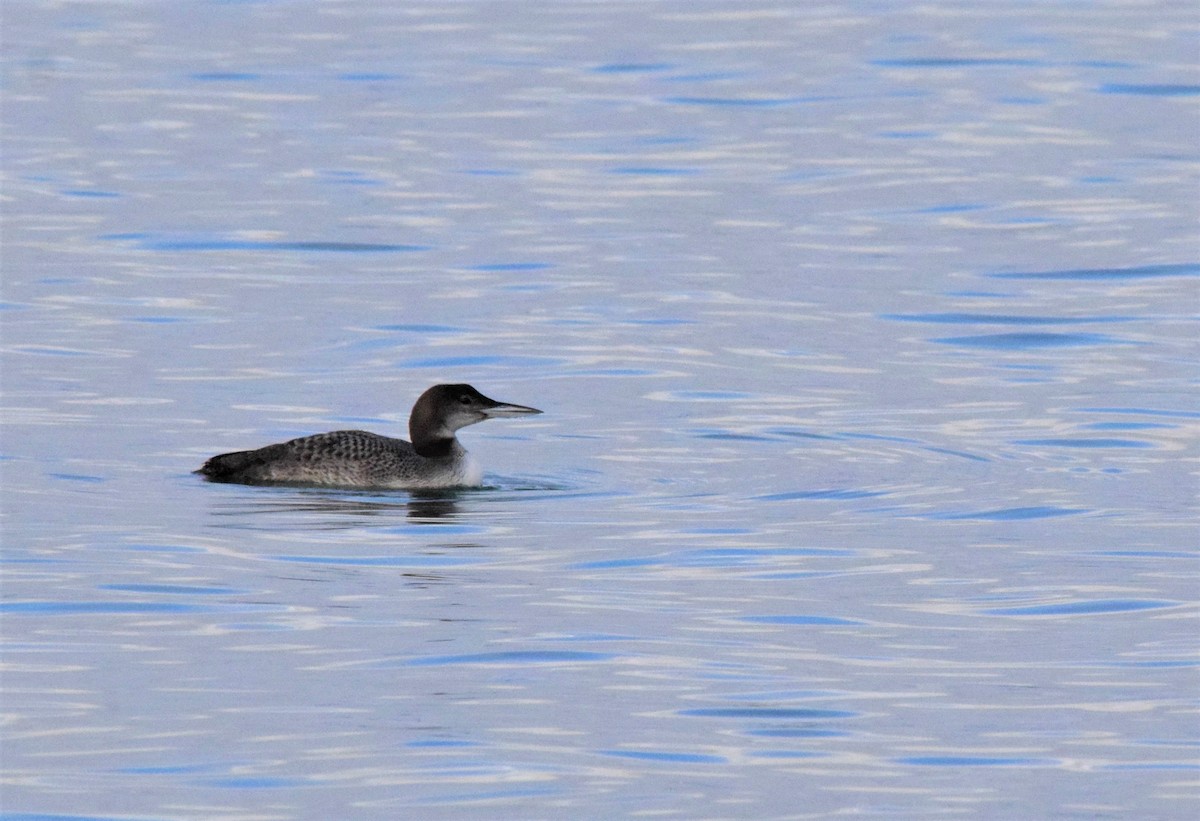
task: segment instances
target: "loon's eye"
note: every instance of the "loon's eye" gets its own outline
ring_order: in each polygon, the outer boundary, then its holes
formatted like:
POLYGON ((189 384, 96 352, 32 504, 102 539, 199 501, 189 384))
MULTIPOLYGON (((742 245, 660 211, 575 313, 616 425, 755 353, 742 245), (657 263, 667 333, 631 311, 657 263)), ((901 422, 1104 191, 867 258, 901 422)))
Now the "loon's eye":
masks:
POLYGON ((463 405, 471 405, 471 398, 467 395, 464 394, 459 397, 459 402, 463 405))

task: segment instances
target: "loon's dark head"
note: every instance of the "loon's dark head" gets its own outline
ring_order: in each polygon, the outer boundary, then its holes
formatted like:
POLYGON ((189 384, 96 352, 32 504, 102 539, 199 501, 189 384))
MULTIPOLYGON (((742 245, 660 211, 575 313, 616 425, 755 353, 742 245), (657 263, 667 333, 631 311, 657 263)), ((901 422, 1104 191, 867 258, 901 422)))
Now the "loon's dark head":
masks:
POLYGON ((458 429, 489 419, 539 414, 540 410, 530 407, 495 401, 485 396, 468 384, 443 384, 431 387, 420 396, 414 405, 409 422, 409 430, 412 443, 419 454, 426 455, 443 452, 458 429))

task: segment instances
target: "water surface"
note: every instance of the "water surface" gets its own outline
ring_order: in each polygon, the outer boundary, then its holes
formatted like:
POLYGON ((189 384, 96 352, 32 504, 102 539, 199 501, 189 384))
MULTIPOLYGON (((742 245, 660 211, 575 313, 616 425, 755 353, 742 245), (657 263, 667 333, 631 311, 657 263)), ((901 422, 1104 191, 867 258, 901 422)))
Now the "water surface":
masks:
POLYGON ((1187 818, 1197 806, 1196 307, 1197 303, 1195 15, 1183 4, 891 4, 283 3, 5 5, 3 271, 3 579, 4 819, 614 818, 648 814, 678 818, 1187 818), (488 468, 486 489, 430 495, 208 485, 189 473, 211 454, 341 427, 403 435, 411 401, 437 381, 461 381, 546 414, 468 428, 461 438, 488 468))

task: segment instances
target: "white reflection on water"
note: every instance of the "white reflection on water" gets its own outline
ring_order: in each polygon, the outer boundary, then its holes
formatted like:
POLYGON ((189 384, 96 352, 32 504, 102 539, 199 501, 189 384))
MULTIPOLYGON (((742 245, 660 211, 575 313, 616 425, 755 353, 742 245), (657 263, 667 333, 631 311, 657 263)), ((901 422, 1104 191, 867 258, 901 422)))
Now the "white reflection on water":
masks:
POLYGON ((1159 7, 850 6, 514 4, 248 4, 7 8, 3 339, 5 409, 4 466, 5 811, 95 818, 620 817, 637 814, 746 818, 872 814, 890 817, 1179 816, 1194 799, 1195 587, 1195 382, 1194 97, 1186 11, 1159 7), (210 454, 325 429, 363 427, 402 436, 411 402, 429 383, 463 380, 546 409, 535 423, 462 435, 487 468, 488 488, 426 496, 206 485, 189 473, 210 454))

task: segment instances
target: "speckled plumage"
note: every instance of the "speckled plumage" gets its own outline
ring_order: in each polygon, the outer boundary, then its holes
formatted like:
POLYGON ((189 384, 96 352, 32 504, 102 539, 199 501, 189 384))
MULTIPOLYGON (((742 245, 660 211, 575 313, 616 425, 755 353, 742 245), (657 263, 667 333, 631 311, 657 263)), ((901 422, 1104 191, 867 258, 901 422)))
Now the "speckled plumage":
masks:
POLYGON ((307 436, 253 450, 219 455, 207 461, 201 471, 209 480, 253 484, 293 483, 351 487, 426 488, 479 485, 482 479, 481 471, 456 439, 445 457, 429 458, 419 455, 408 441, 359 430, 345 430, 307 436))
POLYGON ((228 453, 212 457, 196 472, 215 482, 250 484, 302 484, 341 487, 417 489, 477 486, 482 483, 482 469, 458 442, 454 431, 488 418, 539 413, 536 409, 492 401, 468 385, 438 385, 426 391, 417 401, 410 417, 410 432, 414 443, 359 430, 336 431, 303 437, 253 450, 228 453))

